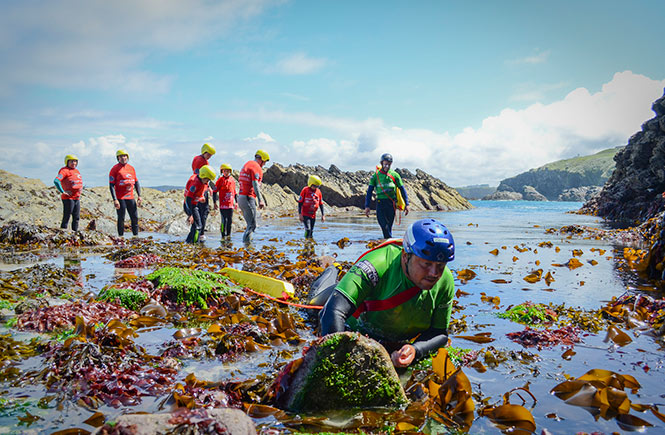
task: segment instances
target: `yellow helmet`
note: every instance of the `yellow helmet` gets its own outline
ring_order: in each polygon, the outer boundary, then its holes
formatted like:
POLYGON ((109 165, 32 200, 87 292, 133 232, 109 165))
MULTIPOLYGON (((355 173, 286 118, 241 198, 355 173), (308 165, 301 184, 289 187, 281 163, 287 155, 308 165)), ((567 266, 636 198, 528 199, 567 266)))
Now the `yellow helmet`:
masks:
POLYGON ((116 153, 116 157, 118 157, 124 155, 128 156, 129 158, 129 155, 126 150, 122 149, 118 149, 116 153))
POLYGON ((215 181, 216 175, 213 169, 209 165, 205 165, 200 168, 199 169, 198 176, 203 179, 208 179, 211 181, 215 181))
POLYGON ((231 165, 227 163, 225 163, 220 166, 220 171, 226 169, 231 171, 232 169, 231 165))
POLYGON ((310 175, 308 179, 308 183, 307 183, 310 187, 313 185, 319 186, 322 184, 322 180, 318 176, 314 175, 310 175))
POLYGON ((79 160, 77 156, 69 154, 70 155, 66 155, 64 161, 65 159, 65 165, 68 165, 69 160, 74 160, 78 161, 79 160))
POLYGON ((210 144, 206 143, 202 146, 201 150, 201 154, 207 152, 213 155, 216 153, 216 150, 214 146, 210 144))
POLYGON ((261 158, 264 162, 266 162, 270 160, 269 154, 265 151, 260 149, 256 151, 255 156, 257 156, 261 158))

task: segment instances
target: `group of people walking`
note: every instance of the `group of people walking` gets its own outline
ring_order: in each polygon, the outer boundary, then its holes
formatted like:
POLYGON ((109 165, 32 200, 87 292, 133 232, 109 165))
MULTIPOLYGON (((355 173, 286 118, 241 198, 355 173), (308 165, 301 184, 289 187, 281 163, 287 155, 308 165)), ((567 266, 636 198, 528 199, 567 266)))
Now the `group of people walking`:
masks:
MULTIPOLYGON (((256 151, 253 159, 245 163, 239 172, 237 189, 235 180, 232 176, 232 166, 228 163, 221 164, 218 174, 208 162, 217 151, 213 145, 206 143, 201 148, 201 153, 192 159, 192 173, 185 185, 183 208, 190 226, 186 241, 192 243, 204 240, 206 223, 211 210, 220 212, 220 232, 222 240, 230 238, 234 210, 240 208, 247 226, 243 234, 243 243, 249 243, 257 226, 257 212, 267 206, 261 187, 263 176, 263 168, 270 159, 269 154, 261 149, 256 151)), ((393 157, 386 153, 381 156, 380 162, 370 180, 365 199, 365 213, 369 218, 372 195, 376 189, 377 205, 377 219, 385 239, 392 237, 392 229, 397 209, 404 209, 408 215, 408 197, 399 173, 391 169, 393 157)), ((119 236, 124 236, 125 218, 129 213, 132 235, 138 235, 138 208, 142 203, 140 184, 133 166, 129 164, 129 153, 122 148, 116 151, 117 164, 112 167, 109 173, 109 189, 117 215, 117 232, 119 236)), ((71 218, 71 229, 77 232, 80 218, 80 197, 83 184, 81 175, 78 169, 78 158, 70 153, 65 158, 65 166, 60 169, 53 182, 60 193, 63 204, 63 214, 61 228, 66 229, 71 218)), ((297 201, 299 221, 304 225, 305 238, 312 238, 318 209, 321 214, 321 221, 326 222, 321 188, 322 179, 313 174, 308 177, 307 185, 301 191, 297 201)))
MULTIPOLYGON (((392 239, 392 228, 397 208, 408 212, 408 198, 400 175, 391 169, 393 159, 390 154, 383 154, 375 172, 370 179, 365 202, 365 213, 369 216, 372 193, 376 188, 377 204, 377 220, 387 241, 362 255, 340 281, 332 284, 326 289, 325 303, 320 315, 320 335, 350 329, 364 333, 381 342, 388 349, 395 367, 405 367, 446 345, 454 295, 454 279, 446 264, 455 258, 455 247, 452 235, 443 224, 433 219, 419 219, 408 227, 403 239, 392 239)), ((270 158, 267 152, 260 150, 240 170, 238 180, 240 187, 237 192, 230 163, 220 165, 220 177, 209 164, 209 159, 217 152, 211 144, 204 144, 192 163, 192 174, 186 183, 184 209, 191 228, 186 240, 193 243, 202 240, 212 195, 213 210, 220 209, 222 239, 230 237, 233 211, 240 206, 247 225, 242 241, 248 243, 256 227, 257 210, 267 206, 262 192, 263 168, 270 158)), ((138 235, 137 207, 141 205, 141 188, 134 169, 129 163, 129 154, 124 150, 118 150, 116 156, 118 163, 111 168, 109 175, 109 188, 118 216, 117 231, 123 236, 125 213, 129 212, 132 234, 138 235)), ((80 207, 79 200, 83 184, 76 155, 67 155, 54 183, 62 195, 63 207, 62 228, 66 228, 71 217, 73 231, 78 229, 80 207)), ((305 228, 305 237, 312 237, 317 210, 321 209, 321 220, 325 221, 320 177, 310 175, 298 198, 298 215, 305 228)))

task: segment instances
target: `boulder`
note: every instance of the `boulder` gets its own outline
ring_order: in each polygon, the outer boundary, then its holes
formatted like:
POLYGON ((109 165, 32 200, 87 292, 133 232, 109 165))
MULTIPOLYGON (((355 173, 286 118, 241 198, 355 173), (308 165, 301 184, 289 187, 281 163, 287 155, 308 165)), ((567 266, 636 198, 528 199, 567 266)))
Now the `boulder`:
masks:
POLYGON ((540 193, 532 186, 524 185, 522 191, 523 199, 529 201, 547 201, 546 197, 540 193))
POLYGON ((97 429, 93 434, 100 435, 109 434, 148 435, 174 433, 196 434, 201 433, 220 433, 238 435, 253 435, 257 433, 253 422, 242 410, 231 408, 216 408, 214 409, 180 409, 172 413, 156 414, 125 414, 117 418, 113 426, 107 424, 97 429))
POLYGON ((290 363, 278 378, 277 385, 286 387, 276 398, 277 407, 293 412, 318 412, 334 410, 377 407, 388 407, 395 408, 407 403, 407 398, 388 354, 384 347, 377 342, 360 334, 351 332, 339 332, 322 337, 312 344, 301 359, 290 363))
POLYGON ((496 200, 500 201, 515 200, 522 200, 523 196, 521 193, 509 191, 497 191, 493 193, 482 198, 482 200, 496 200))

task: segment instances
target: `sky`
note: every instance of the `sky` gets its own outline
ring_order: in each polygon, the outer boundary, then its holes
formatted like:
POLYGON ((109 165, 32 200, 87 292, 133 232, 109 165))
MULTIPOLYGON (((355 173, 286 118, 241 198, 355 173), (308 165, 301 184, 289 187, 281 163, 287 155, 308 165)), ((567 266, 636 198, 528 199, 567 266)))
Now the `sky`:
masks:
POLYGON ((100 0, 0 1, 0 169, 51 184, 66 154, 75 154, 86 186, 105 185, 118 148, 127 150, 142 186, 184 185, 191 172, 191 161, 206 141, 218 149, 210 164, 216 169, 224 162, 238 169, 261 148, 278 164, 335 165, 344 171, 372 170, 383 153, 392 153, 395 168, 422 169, 452 186, 480 184, 498 185, 499 181, 544 164, 623 145, 652 116, 651 105, 665 89, 665 49, 661 31, 665 8, 664 0, 459 1, 243 0, 100 0))

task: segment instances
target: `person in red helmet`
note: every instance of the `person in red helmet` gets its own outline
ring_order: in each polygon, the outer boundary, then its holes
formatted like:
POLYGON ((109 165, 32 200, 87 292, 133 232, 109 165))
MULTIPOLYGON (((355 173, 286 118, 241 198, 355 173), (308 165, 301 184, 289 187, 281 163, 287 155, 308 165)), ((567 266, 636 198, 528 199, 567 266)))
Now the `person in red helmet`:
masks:
POLYGON ((83 186, 81 175, 77 168, 78 162, 78 158, 72 154, 65 157, 65 166, 60 169, 57 176, 54 180, 54 184, 61 194, 61 198, 63 205, 63 217, 61 223, 61 228, 66 229, 71 216, 71 228, 74 232, 78 230, 80 211, 80 197, 83 186))
POLYGON ((131 222, 131 230, 133 235, 137 237, 139 228, 138 223, 138 214, 137 207, 140 207, 142 202, 140 185, 134 167, 128 164, 129 156, 125 150, 121 149, 116 152, 116 156, 118 163, 111 168, 109 175, 109 184, 110 192, 118 215, 117 227, 118 235, 123 237, 124 231, 124 221, 126 212, 129 214, 131 222), (136 199, 134 199, 134 190, 136 190, 136 199))

